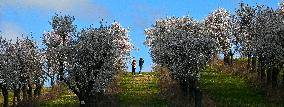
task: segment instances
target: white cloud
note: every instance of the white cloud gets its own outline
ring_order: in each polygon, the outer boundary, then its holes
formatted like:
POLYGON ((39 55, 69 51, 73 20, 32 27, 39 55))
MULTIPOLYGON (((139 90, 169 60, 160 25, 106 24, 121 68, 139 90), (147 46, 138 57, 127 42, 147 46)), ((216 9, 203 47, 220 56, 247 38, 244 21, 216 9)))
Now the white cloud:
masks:
POLYGON ((0 22, 1 23, 0 26, 0 36, 4 37, 2 38, 6 38, 6 39, 15 41, 17 38, 18 36, 19 38, 23 36, 20 35, 24 34, 24 30, 20 27, 13 23, 4 22, 0 22))
POLYGON ((0 8, 7 7, 11 8, 24 9, 34 9, 43 11, 54 12, 61 12, 76 16, 79 16, 88 19, 100 18, 104 18, 107 14, 108 13, 107 9, 99 5, 94 2, 87 0, 2 0, 1 2, 0 4, 0 8))

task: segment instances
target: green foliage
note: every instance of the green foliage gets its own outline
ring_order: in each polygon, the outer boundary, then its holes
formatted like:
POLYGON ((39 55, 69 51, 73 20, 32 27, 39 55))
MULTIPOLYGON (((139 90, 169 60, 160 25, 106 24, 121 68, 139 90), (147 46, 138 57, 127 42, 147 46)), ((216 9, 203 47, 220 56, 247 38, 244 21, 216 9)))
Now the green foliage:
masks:
POLYGON ((201 81, 200 81, 202 89, 207 92, 208 92, 209 96, 210 96, 217 102, 217 106, 226 106, 224 107, 231 106, 239 106, 244 107, 242 106, 259 107, 266 107, 273 106, 264 98, 266 97, 262 96, 260 90, 258 90, 251 88, 247 82, 242 78, 238 76, 222 73, 213 68, 207 68, 201 72, 201 81))

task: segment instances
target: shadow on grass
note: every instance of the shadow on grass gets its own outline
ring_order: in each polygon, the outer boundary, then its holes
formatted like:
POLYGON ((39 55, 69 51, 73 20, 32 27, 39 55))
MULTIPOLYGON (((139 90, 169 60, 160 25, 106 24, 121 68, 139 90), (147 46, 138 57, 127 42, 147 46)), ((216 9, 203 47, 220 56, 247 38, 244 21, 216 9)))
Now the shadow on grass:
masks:
POLYGON ((238 76, 222 73, 212 69, 208 69, 202 72, 201 73, 201 81, 200 81, 202 89, 204 90, 216 101, 218 106, 236 106, 241 107, 245 106, 254 107, 274 107, 274 105, 270 104, 269 103, 265 98, 265 97, 261 95, 261 91, 251 88, 247 82, 242 78, 238 76))

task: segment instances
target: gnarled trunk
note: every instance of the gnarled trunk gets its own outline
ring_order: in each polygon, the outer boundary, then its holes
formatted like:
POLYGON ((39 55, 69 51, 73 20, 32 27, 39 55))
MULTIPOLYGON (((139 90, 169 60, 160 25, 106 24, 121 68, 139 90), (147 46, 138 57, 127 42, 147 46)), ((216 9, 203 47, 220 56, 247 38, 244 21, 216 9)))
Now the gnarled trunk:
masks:
POLYGON ((55 77, 53 75, 49 78, 51 79, 50 86, 53 87, 55 82, 54 79, 55 77))
POLYGON ((180 82, 180 87, 182 92, 184 96, 186 96, 190 93, 189 92, 188 82, 184 81, 180 81, 179 84, 180 82))
POLYGON ((229 53, 230 57, 230 65, 233 64, 233 59, 234 53, 230 51, 230 55, 229 53))
POLYGON ((272 68, 273 67, 269 66, 268 67, 266 71, 267 75, 267 85, 270 86, 271 84, 272 79, 271 81, 272 68))
POLYGON ((27 100, 27 87, 25 83, 22 88, 23 98, 23 100, 27 100))
POLYGON ((1 84, 1 88, 4 99, 3 107, 8 107, 9 106, 8 101, 8 90, 6 86, 2 85, 1 84))
POLYGON ((249 52, 248 57, 247 61, 248 59, 247 64, 247 69, 250 70, 251 70, 251 54, 249 52))
POLYGON ((21 92, 21 85, 19 84, 17 89, 16 90, 16 94, 17 102, 20 102, 21 100, 20 94, 21 92))
POLYGON ((41 84, 37 84, 35 89, 34 92, 34 97, 39 97, 41 94, 42 85, 41 84))
POLYGON ((14 91, 13 100, 12 107, 15 107, 16 105, 16 87, 17 86, 13 85, 13 93, 14 91))
POLYGON ((252 71, 255 72, 257 63, 257 59, 255 55, 252 57, 252 71))
POLYGON ((258 71, 260 78, 260 82, 264 83, 265 75, 265 64, 263 60, 263 58, 264 57, 260 56, 258 62, 259 67, 258 65, 258 67, 259 71, 258 71))
POLYGON ((283 71, 283 79, 282 82, 283 80, 282 84, 284 88, 284 69, 283 71))
POLYGON ((224 53, 224 63, 225 65, 229 65, 230 61, 229 63, 230 60, 230 56, 226 53, 224 53))
POLYGON ((195 87, 195 98, 194 96, 195 100, 195 107, 201 107, 202 105, 202 92, 198 86, 196 89, 195 87))
POLYGON ((20 97, 19 93, 20 95, 19 87, 18 86, 20 85, 14 84, 13 87, 13 91, 14 93, 13 98, 13 102, 12 107, 15 107, 18 102, 20 102, 20 98, 18 97, 20 97), (17 100, 17 101, 16 102, 16 100, 17 100))
MULTIPOLYGON (((63 61, 60 61, 59 63, 60 65, 59 73, 58 77, 59 75, 59 80, 62 81, 63 81, 64 70, 64 66, 63 61)), ((63 58, 63 55, 62 56, 63 58)))
POLYGON ((33 91, 32 86, 31 84, 28 84, 28 93, 27 91, 28 95, 28 98, 31 99, 32 99, 33 94, 32 93, 32 89, 33 91))
POLYGON ((276 87, 278 84, 278 80, 277 82, 278 78, 279 71, 278 67, 273 67, 272 74, 272 87, 276 87))

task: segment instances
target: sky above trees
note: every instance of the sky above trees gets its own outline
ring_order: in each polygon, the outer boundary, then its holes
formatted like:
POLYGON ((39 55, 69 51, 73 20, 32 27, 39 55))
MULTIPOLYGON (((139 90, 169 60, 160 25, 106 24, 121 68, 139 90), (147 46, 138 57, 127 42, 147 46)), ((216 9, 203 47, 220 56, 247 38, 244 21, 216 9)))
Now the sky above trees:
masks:
MULTIPOLYGON (((32 34, 35 40, 40 45, 42 41, 41 38, 43 33, 49 31, 51 28, 49 22, 54 14, 57 13, 64 15, 70 15, 76 17, 75 22, 79 29, 90 26, 92 24, 97 27, 100 26, 98 22, 104 19, 104 22, 109 24, 115 21, 120 22, 123 27, 129 27, 131 41, 137 50, 132 51, 131 56, 138 58, 143 57, 145 61, 145 67, 144 71, 150 71, 151 69, 152 61, 149 53, 149 49, 143 43, 145 40, 144 29, 149 28, 154 23, 156 19, 164 18, 168 16, 184 16, 188 15, 200 21, 204 19, 210 13, 214 10, 220 7, 224 8, 231 13, 234 12, 241 0, 177 0, 179 1, 173 0, 102 0, 98 1, 86 0, 46 0, 42 1, 36 0, 0 0, 0 30, 2 34, 5 37, 9 39, 15 39, 23 34, 26 36, 32 34)), ((280 0, 242 0, 246 3, 250 5, 262 4, 273 8, 277 7, 280 0)))

